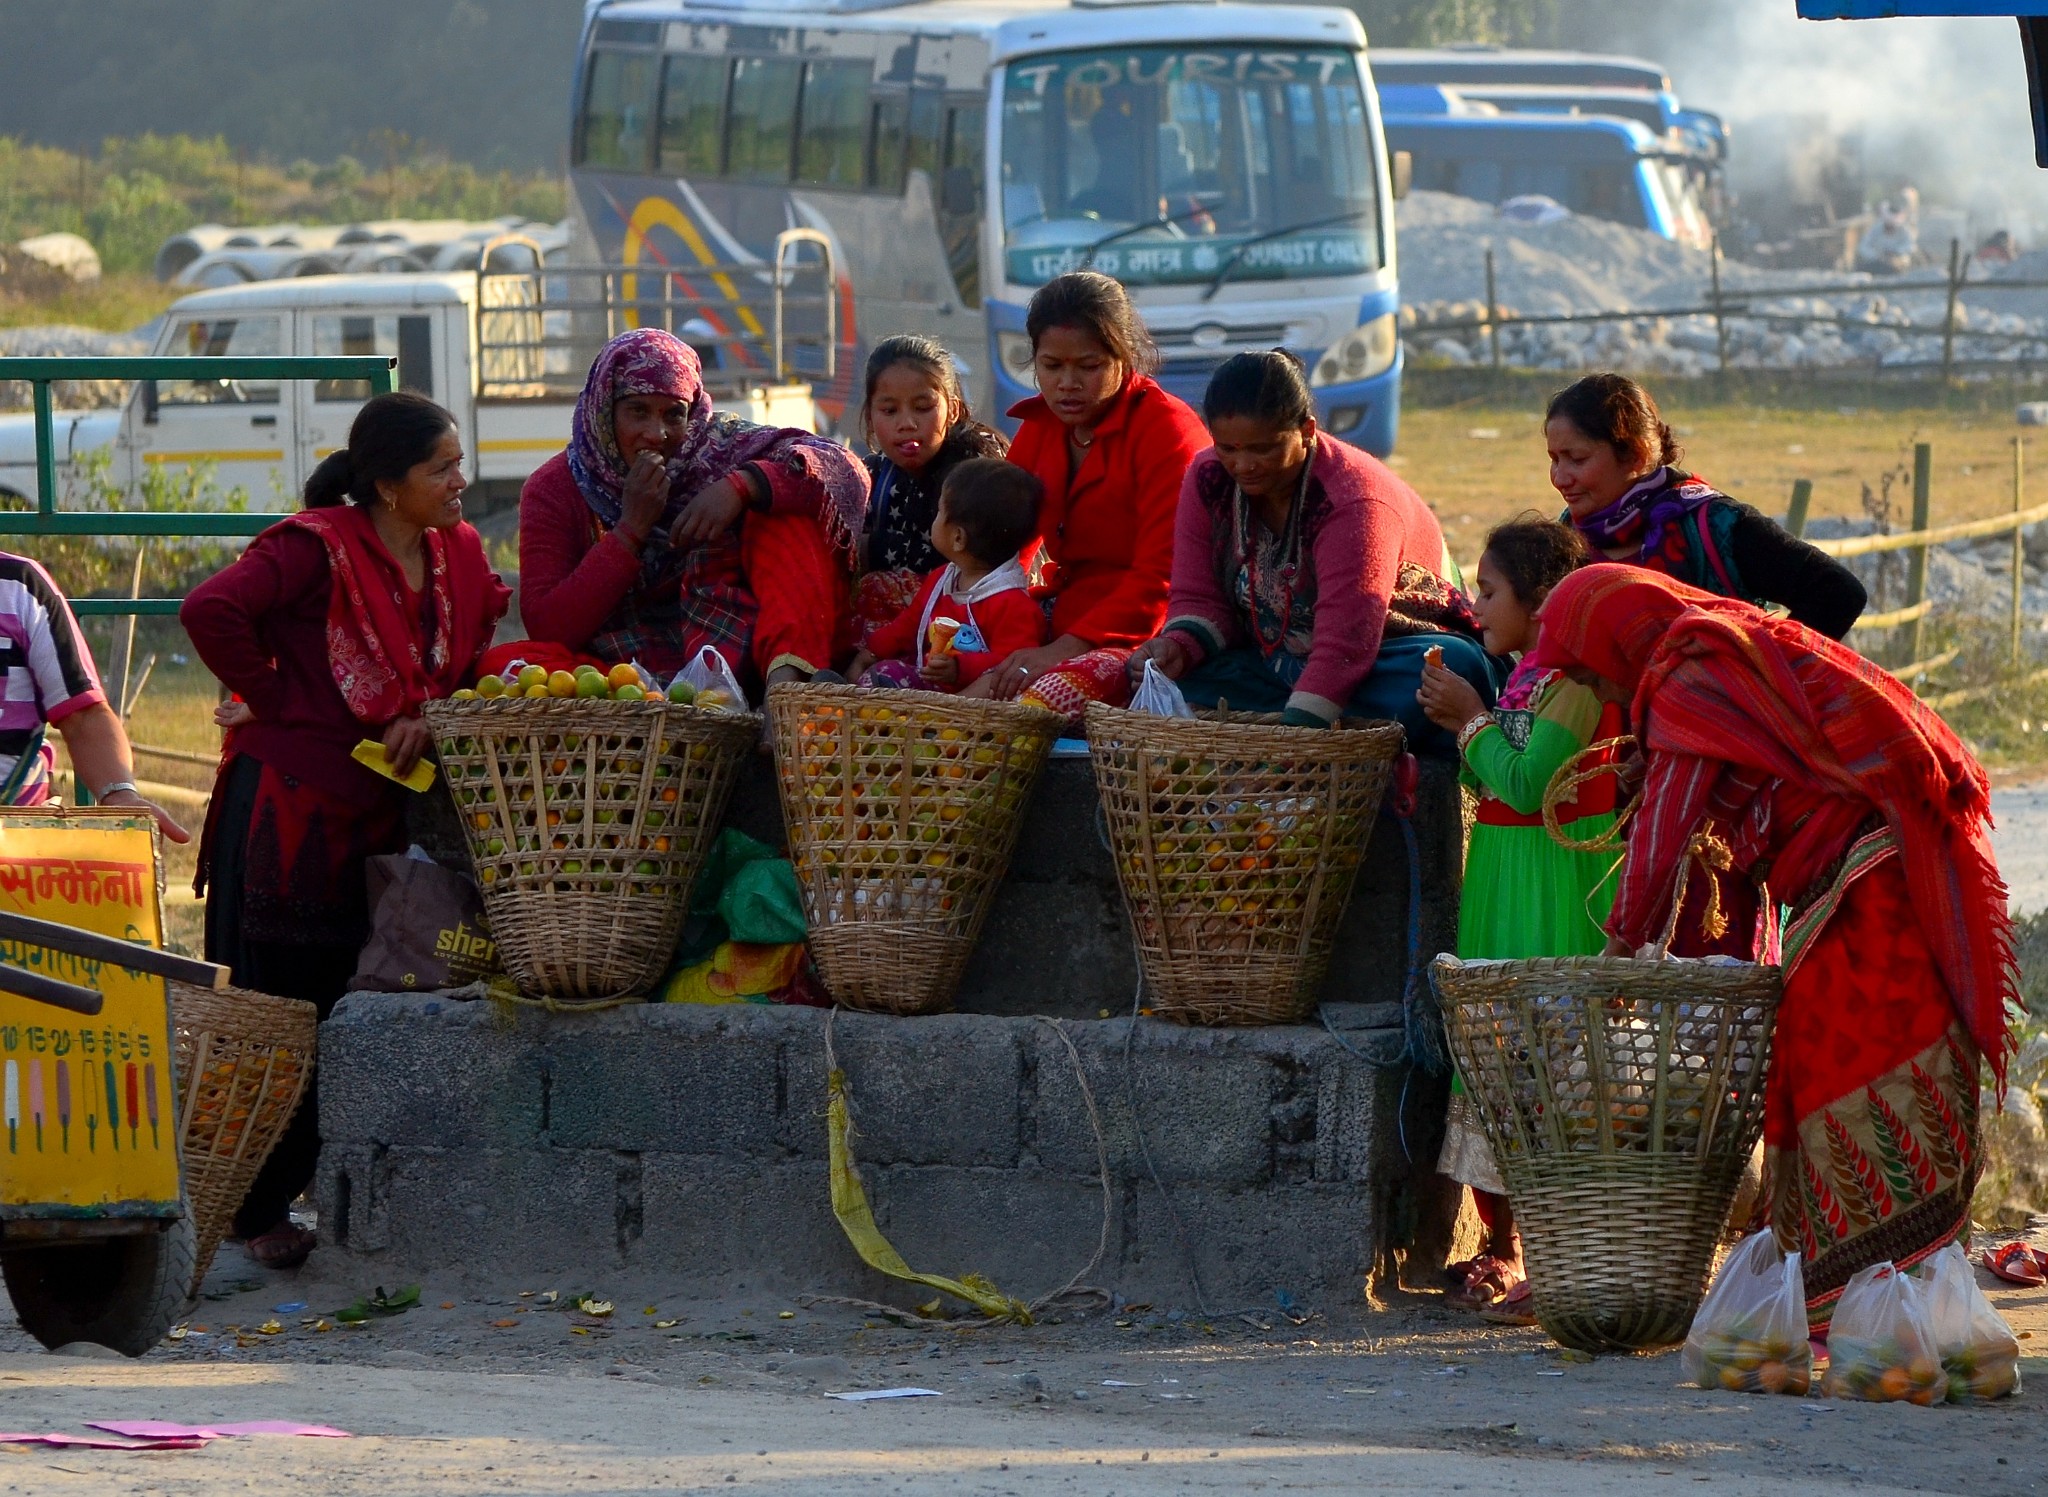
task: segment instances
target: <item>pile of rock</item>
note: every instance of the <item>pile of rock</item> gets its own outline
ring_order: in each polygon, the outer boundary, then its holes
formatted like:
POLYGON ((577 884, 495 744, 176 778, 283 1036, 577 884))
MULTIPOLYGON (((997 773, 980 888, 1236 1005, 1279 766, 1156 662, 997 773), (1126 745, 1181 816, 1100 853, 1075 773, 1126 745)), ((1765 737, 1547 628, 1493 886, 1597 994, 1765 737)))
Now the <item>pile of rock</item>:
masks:
MULTIPOLYGON (((1403 201, 1398 218, 1407 356, 1424 366, 1465 367, 1494 360, 1486 300, 1486 257, 1491 251, 1504 366, 1562 371, 1607 367, 1664 376, 1689 376, 1720 367, 1723 330, 1702 309, 1711 305, 1713 274, 1710 256, 1639 229, 1584 217, 1534 225, 1502 219, 1490 204, 1423 191, 1403 201), (1515 316, 1633 313, 1610 322, 1514 324, 1515 316)), ((1776 271, 1725 261, 1721 272, 1727 364, 1736 369, 1891 368, 1938 365, 1943 359, 1946 277, 1934 270, 1881 280, 1860 273, 1776 271)), ((1966 289, 1957 304, 1953 356, 1959 364, 2048 362, 2048 295, 1966 289)), ((2017 277, 2048 279, 2048 269, 2028 260, 1998 275, 1979 273, 1979 283, 2017 277)))

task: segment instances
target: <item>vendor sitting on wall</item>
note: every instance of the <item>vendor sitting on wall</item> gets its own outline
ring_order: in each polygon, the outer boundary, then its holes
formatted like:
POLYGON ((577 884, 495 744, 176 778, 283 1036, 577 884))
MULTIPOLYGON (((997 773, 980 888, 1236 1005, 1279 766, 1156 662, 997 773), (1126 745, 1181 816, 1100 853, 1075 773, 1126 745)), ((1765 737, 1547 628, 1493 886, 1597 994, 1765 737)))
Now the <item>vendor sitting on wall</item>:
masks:
POLYGON ((796 430, 759 426, 713 410, 695 351, 665 331, 643 328, 617 336, 598 354, 575 409, 570 448, 540 466, 525 483, 520 504, 521 608, 531 639, 494 651, 493 667, 516 653, 534 662, 533 640, 611 663, 634 660, 666 679, 709 645, 752 684, 807 678, 850 653, 850 559, 866 513, 868 473, 843 446, 796 430))
POLYGON ((1448 757, 1456 751, 1449 734, 1424 718, 1414 698, 1426 658, 1433 650, 1491 704, 1505 670, 1480 646, 1469 606, 1454 583, 1439 522, 1413 489, 1367 453, 1317 432, 1310 389, 1298 361, 1278 351, 1234 355, 1217 370, 1205 394, 1204 412, 1214 445, 1195 457, 1183 484, 1177 513, 1168 617, 1160 635, 1140 646, 1127 663, 1135 685, 1148 659, 1177 681, 1190 704, 1282 713, 1290 725, 1327 726, 1341 716, 1401 720, 1416 751, 1448 757))

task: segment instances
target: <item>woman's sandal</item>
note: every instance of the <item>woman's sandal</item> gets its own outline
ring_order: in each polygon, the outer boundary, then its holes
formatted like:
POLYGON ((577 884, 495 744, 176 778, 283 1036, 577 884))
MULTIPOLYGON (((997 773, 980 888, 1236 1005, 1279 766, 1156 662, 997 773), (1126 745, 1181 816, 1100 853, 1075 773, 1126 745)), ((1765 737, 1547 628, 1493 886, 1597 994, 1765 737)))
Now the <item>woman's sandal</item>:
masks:
POLYGON ((273 1270, 287 1270, 303 1265, 317 1245, 317 1234, 288 1221, 246 1240, 245 1247, 251 1258, 261 1266, 273 1270))
POLYGON ((1525 1278, 1516 1284, 1494 1304, 1482 1308, 1479 1312, 1482 1319, 1494 1324, 1518 1326, 1532 1326, 1538 1323, 1533 1307, 1533 1296, 1525 1278))
POLYGON ((2012 1284, 2036 1288, 2048 1282, 2048 1252, 2034 1249, 2021 1242, 2012 1242, 1986 1253, 1982 1260, 1984 1267, 1998 1278, 2012 1284))
POLYGON ((1461 1286, 1453 1289, 1445 1296, 1449 1302, 1470 1309, 1483 1309, 1500 1301, 1522 1281, 1522 1276, 1512 1263, 1489 1254, 1474 1260, 1461 1286))

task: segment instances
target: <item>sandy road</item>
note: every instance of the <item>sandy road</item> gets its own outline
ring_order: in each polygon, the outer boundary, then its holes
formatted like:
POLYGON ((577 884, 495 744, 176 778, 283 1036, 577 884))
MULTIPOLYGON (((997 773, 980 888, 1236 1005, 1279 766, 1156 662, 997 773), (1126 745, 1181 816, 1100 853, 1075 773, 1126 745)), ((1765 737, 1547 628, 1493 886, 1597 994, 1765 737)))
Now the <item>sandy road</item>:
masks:
MULTIPOLYGON (((0 1448, 0 1491, 41 1494, 430 1494, 434 1497, 748 1490, 785 1494, 1214 1494, 1247 1492, 1742 1493, 1949 1491, 1989 1497, 2048 1490, 2048 1357, 2029 1356, 2021 1398, 1989 1409, 1920 1409, 1720 1394, 1679 1387, 1676 1355, 1567 1360, 1537 1332, 1489 1328, 1425 1295, 1405 1295, 1388 1311, 1338 1307, 1298 1328, 1267 1312, 1211 1319, 1145 1307, 1077 1323, 991 1330, 908 1330, 758 1292, 713 1302, 666 1299, 658 1282, 592 1280, 618 1307, 599 1321, 548 1306, 544 1287, 429 1281, 420 1310, 357 1330, 316 1331, 300 1323, 370 1287, 321 1276, 318 1259, 305 1276, 262 1276, 240 1261, 221 1264, 192 1323, 208 1329, 134 1363, 50 1356, 0 1324, 0 1423, 10 1430, 72 1429, 93 1418, 298 1419, 352 1429, 355 1440, 223 1440, 201 1451, 151 1454, 0 1448), (940 1398, 849 1406, 824 1392, 902 1385, 940 1389, 940 1398), (250 1334, 274 1316, 281 1334, 250 1334)), ((2000 1306, 2034 1345, 2048 1349, 2048 1291, 1998 1291, 2000 1306)))

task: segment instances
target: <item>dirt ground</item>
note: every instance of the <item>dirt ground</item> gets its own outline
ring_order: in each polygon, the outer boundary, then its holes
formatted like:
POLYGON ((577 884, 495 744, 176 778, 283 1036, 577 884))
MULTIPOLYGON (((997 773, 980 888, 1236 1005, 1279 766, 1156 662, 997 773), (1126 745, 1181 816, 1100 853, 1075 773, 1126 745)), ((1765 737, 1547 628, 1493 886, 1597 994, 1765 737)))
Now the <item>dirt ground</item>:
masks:
POLYGON ((335 1309, 374 1288, 329 1253, 298 1274, 264 1274, 227 1247, 183 1338, 136 1362, 51 1355, 0 1323, 0 1420, 9 1431, 83 1430, 86 1419, 300 1419, 350 1430, 354 1440, 226 1439, 198 1451, 145 1454, 0 1446, 0 1491, 25 1493, 176 1494, 289 1489, 298 1494, 617 1494, 738 1488, 787 1494, 896 1493, 1555 1492, 1964 1492, 1976 1497, 2040 1491, 2048 1481, 2048 1346, 2048 1291, 1992 1290, 2024 1342, 2022 1394, 1988 1409, 1925 1409, 1711 1393, 1680 1386, 1676 1353, 1573 1360, 1536 1331, 1488 1327, 1429 1293, 1401 1293, 1387 1309, 1332 1305, 1297 1327, 1269 1308, 1211 1316, 1143 1306, 1029 1328, 910 1330, 850 1310, 735 1290, 721 1302, 689 1301, 597 1271, 575 1285, 426 1282, 420 1309, 358 1328, 315 1329, 335 1309), (935 1389, 939 1397, 848 1405, 825 1393, 905 1386, 935 1389), (601 1319, 559 1307, 588 1291, 616 1306, 601 1319))

